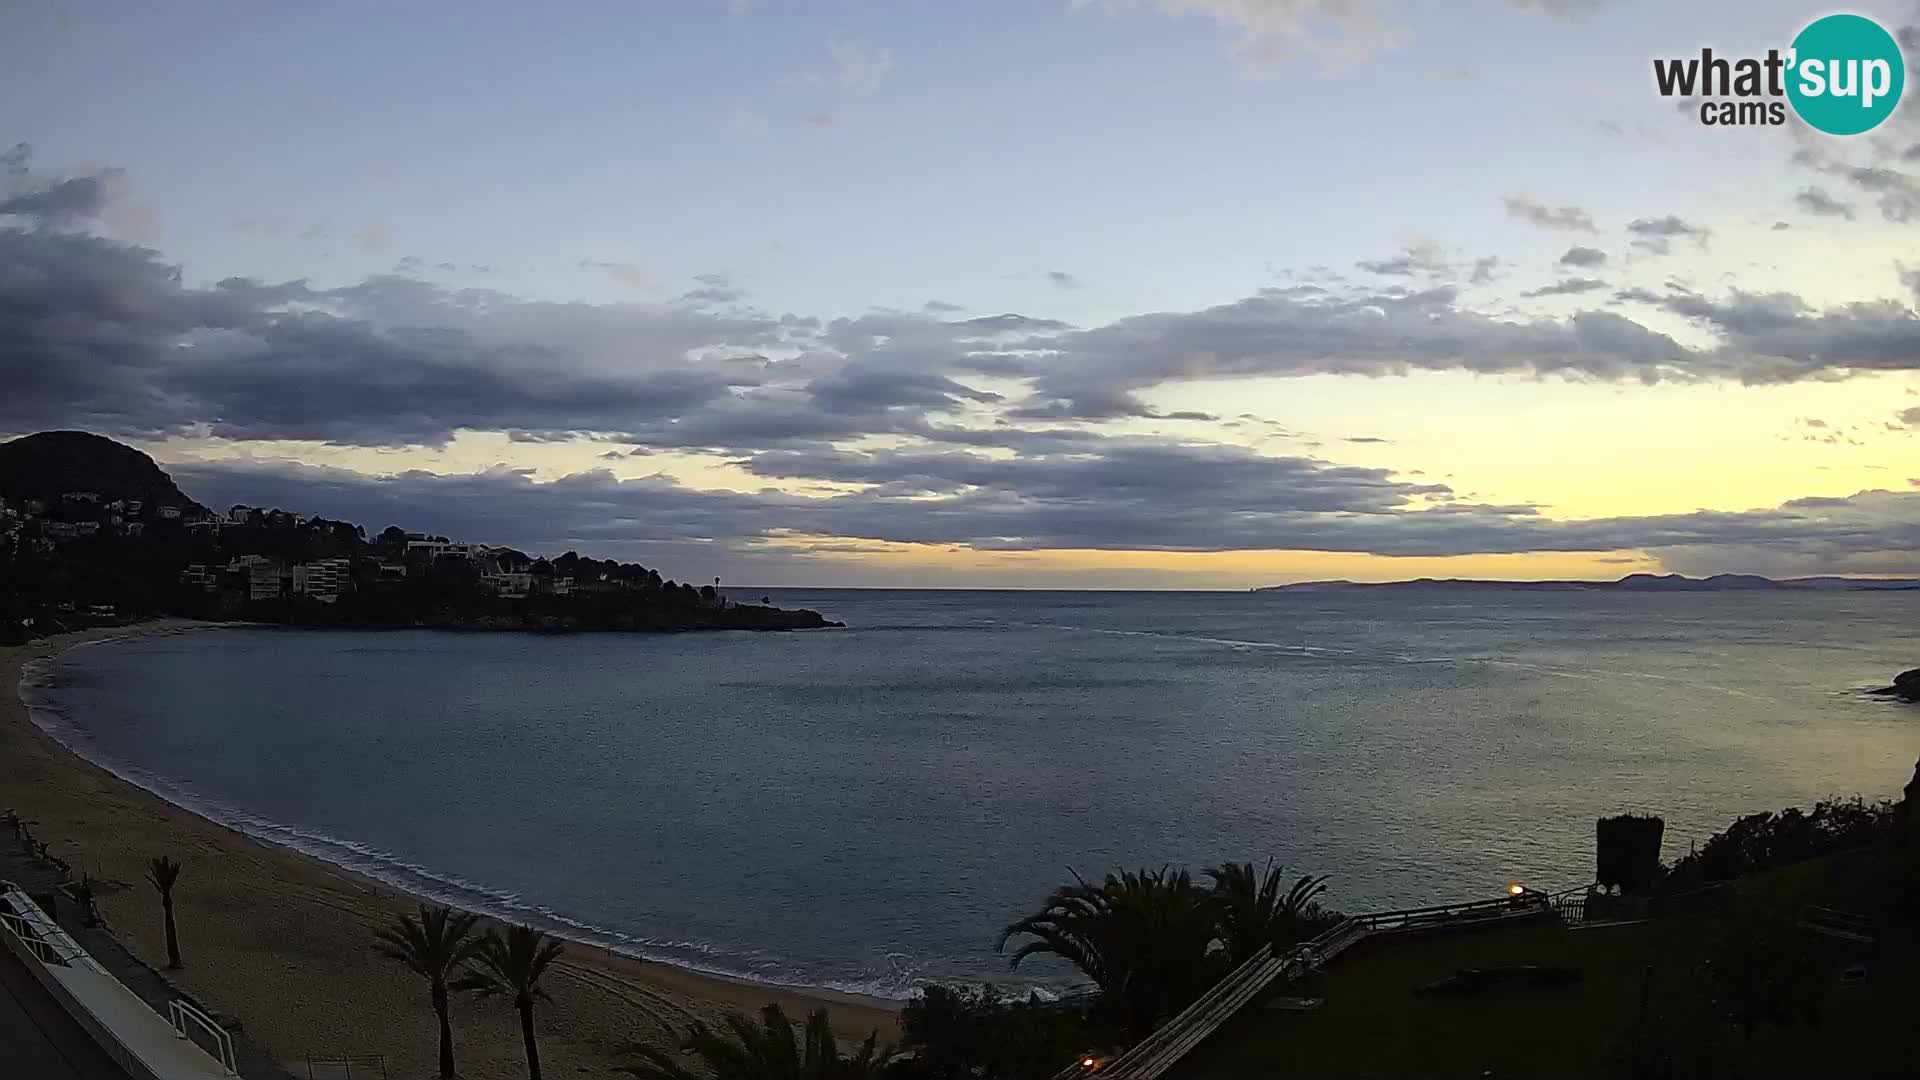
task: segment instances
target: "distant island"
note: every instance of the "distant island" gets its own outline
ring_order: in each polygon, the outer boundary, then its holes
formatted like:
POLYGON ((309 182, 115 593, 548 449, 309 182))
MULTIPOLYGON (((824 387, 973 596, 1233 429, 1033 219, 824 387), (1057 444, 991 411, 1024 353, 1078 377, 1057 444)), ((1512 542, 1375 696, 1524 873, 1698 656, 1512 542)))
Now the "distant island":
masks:
POLYGON ((723 629, 786 630, 840 626, 811 610, 783 610, 762 602, 738 603, 721 591, 719 579, 698 586, 662 577, 657 569, 567 552, 551 559, 484 542, 461 542, 392 525, 371 536, 358 524, 279 507, 234 506, 217 512, 188 497, 148 455, 111 439, 80 431, 53 431, 0 443, 0 644, 83 627, 163 615, 320 627, 668 631, 723 629))
POLYGON ((1887 591, 1920 589, 1920 579, 1864 578, 1825 576, 1779 579, 1740 574, 1721 574, 1699 579, 1676 574, 1659 575, 1635 573, 1613 581, 1567 580, 1511 581, 1487 579, 1424 578, 1386 582, 1356 582, 1344 580, 1311 581, 1253 588, 1250 592, 1320 592, 1387 589, 1490 589, 1548 591, 1706 592, 1713 591, 1887 591))

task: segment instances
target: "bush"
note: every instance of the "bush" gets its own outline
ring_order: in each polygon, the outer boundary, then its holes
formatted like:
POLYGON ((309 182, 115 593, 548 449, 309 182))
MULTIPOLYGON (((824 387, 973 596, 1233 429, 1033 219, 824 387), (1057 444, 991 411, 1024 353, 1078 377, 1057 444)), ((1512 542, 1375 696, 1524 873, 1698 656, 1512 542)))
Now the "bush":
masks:
POLYGON ((1643 893, 1651 886, 1660 869, 1659 856, 1664 829, 1664 819, 1652 816, 1621 815, 1596 821, 1596 882, 1604 887, 1618 887, 1623 893, 1643 893))
POLYGON ((1112 1042, 1114 1036, 1096 1030, 1079 1009, 1039 1002, 1033 998, 1009 1001, 991 985, 976 987, 928 985, 902 1011, 903 1049, 911 1055, 893 1066, 892 1075, 913 1080, 960 1080, 981 1077, 1042 1080, 1056 1073, 1066 1061, 1112 1042))
POLYGON ((1744 816, 1669 867, 1661 877, 1660 888, 1667 892, 1685 891, 1711 883, 1729 881, 1753 872, 1794 863, 1842 850, 1864 846, 1891 834, 1895 817, 1895 805, 1889 802, 1869 803, 1857 796, 1849 800, 1827 800, 1817 803, 1810 813, 1793 807, 1779 812, 1766 812, 1744 816))

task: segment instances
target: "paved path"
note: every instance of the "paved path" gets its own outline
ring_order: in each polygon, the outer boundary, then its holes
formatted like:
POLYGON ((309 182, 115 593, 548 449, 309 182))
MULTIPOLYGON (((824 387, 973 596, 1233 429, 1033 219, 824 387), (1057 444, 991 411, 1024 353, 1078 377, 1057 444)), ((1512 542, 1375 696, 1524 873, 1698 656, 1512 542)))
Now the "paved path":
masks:
POLYGON ((127 1076, 45 990, 13 955, 0 949, 0 1055, 6 1059, 7 1075, 38 1080, 127 1080, 127 1076))

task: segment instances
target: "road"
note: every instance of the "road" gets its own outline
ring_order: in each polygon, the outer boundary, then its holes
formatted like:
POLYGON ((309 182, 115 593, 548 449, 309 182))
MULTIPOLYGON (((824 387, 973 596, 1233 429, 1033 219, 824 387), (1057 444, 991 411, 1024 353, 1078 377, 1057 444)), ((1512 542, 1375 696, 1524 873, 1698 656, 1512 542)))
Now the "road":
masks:
POLYGON ((12 954, 0 948, 0 1056, 6 1059, 5 1076, 36 1080, 127 1080, 127 1076, 62 1008, 12 954))

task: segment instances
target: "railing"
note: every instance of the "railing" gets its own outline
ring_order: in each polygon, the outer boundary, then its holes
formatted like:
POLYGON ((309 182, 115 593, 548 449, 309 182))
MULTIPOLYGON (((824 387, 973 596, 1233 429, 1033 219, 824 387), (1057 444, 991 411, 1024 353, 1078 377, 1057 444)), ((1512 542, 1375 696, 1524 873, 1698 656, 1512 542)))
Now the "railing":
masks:
POLYGON ((307 1060, 309 1080, 319 1080, 324 1075, 330 1078, 337 1072, 341 1080, 353 1080, 356 1074, 370 1080, 376 1077, 385 1080, 388 1076, 384 1055, 371 1054, 367 1055, 340 1055, 325 1057, 308 1056, 307 1060), (316 1069, 327 1070, 324 1074, 315 1072, 316 1069))
POLYGON ((64 967, 76 966, 96 970, 101 970, 89 955, 48 917, 44 915, 30 897, 10 882, 0 882, 0 922, 9 934, 43 964, 64 967))
POLYGON ((1878 927, 1870 918, 1854 913, 1807 904, 1801 911, 1797 920, 1799 927, 1827 936, 1860 943, 1874 943, 1878 936, 1878 927))
POLYGON ((1504 917, 1509 915, 1542 913, 1551 910, 1551 903, 1543 893, 1524 892, 1503 898, 1379 912, 1356 916, 1373 932, 1385 932, 1451 924, 1475 919, 1504 917))
POLYGON ((1276 979, 1292 980, 1319 968, 1371 934, 1424 929, 1512 917, 1548 914, 1555 910, 1554 900, 1543 893, 1523 891, 1502 898, 1378 912, 1352 916, 1312 939, 1276 955, 1270 946, 1265 946, 1176 1016, 1119 1057, 1104 1063, 1092 1057, 1080 1059, 1054 1075, 1050 1080, 1070 1080, 1097 1075, 1103 1080, 1156 1080, 1276 979))
POLYGON ((167 1021, 184 1038, 192 1039, 216 1059, 229 1074, 237 1074, 237 1063, 231 1038, 225 1029, 200 1009, 183 999, 175 999, 168 1004, 167 1021), (193 1036, 194 1029, 212 1041, 211 1047, 193 1036))

